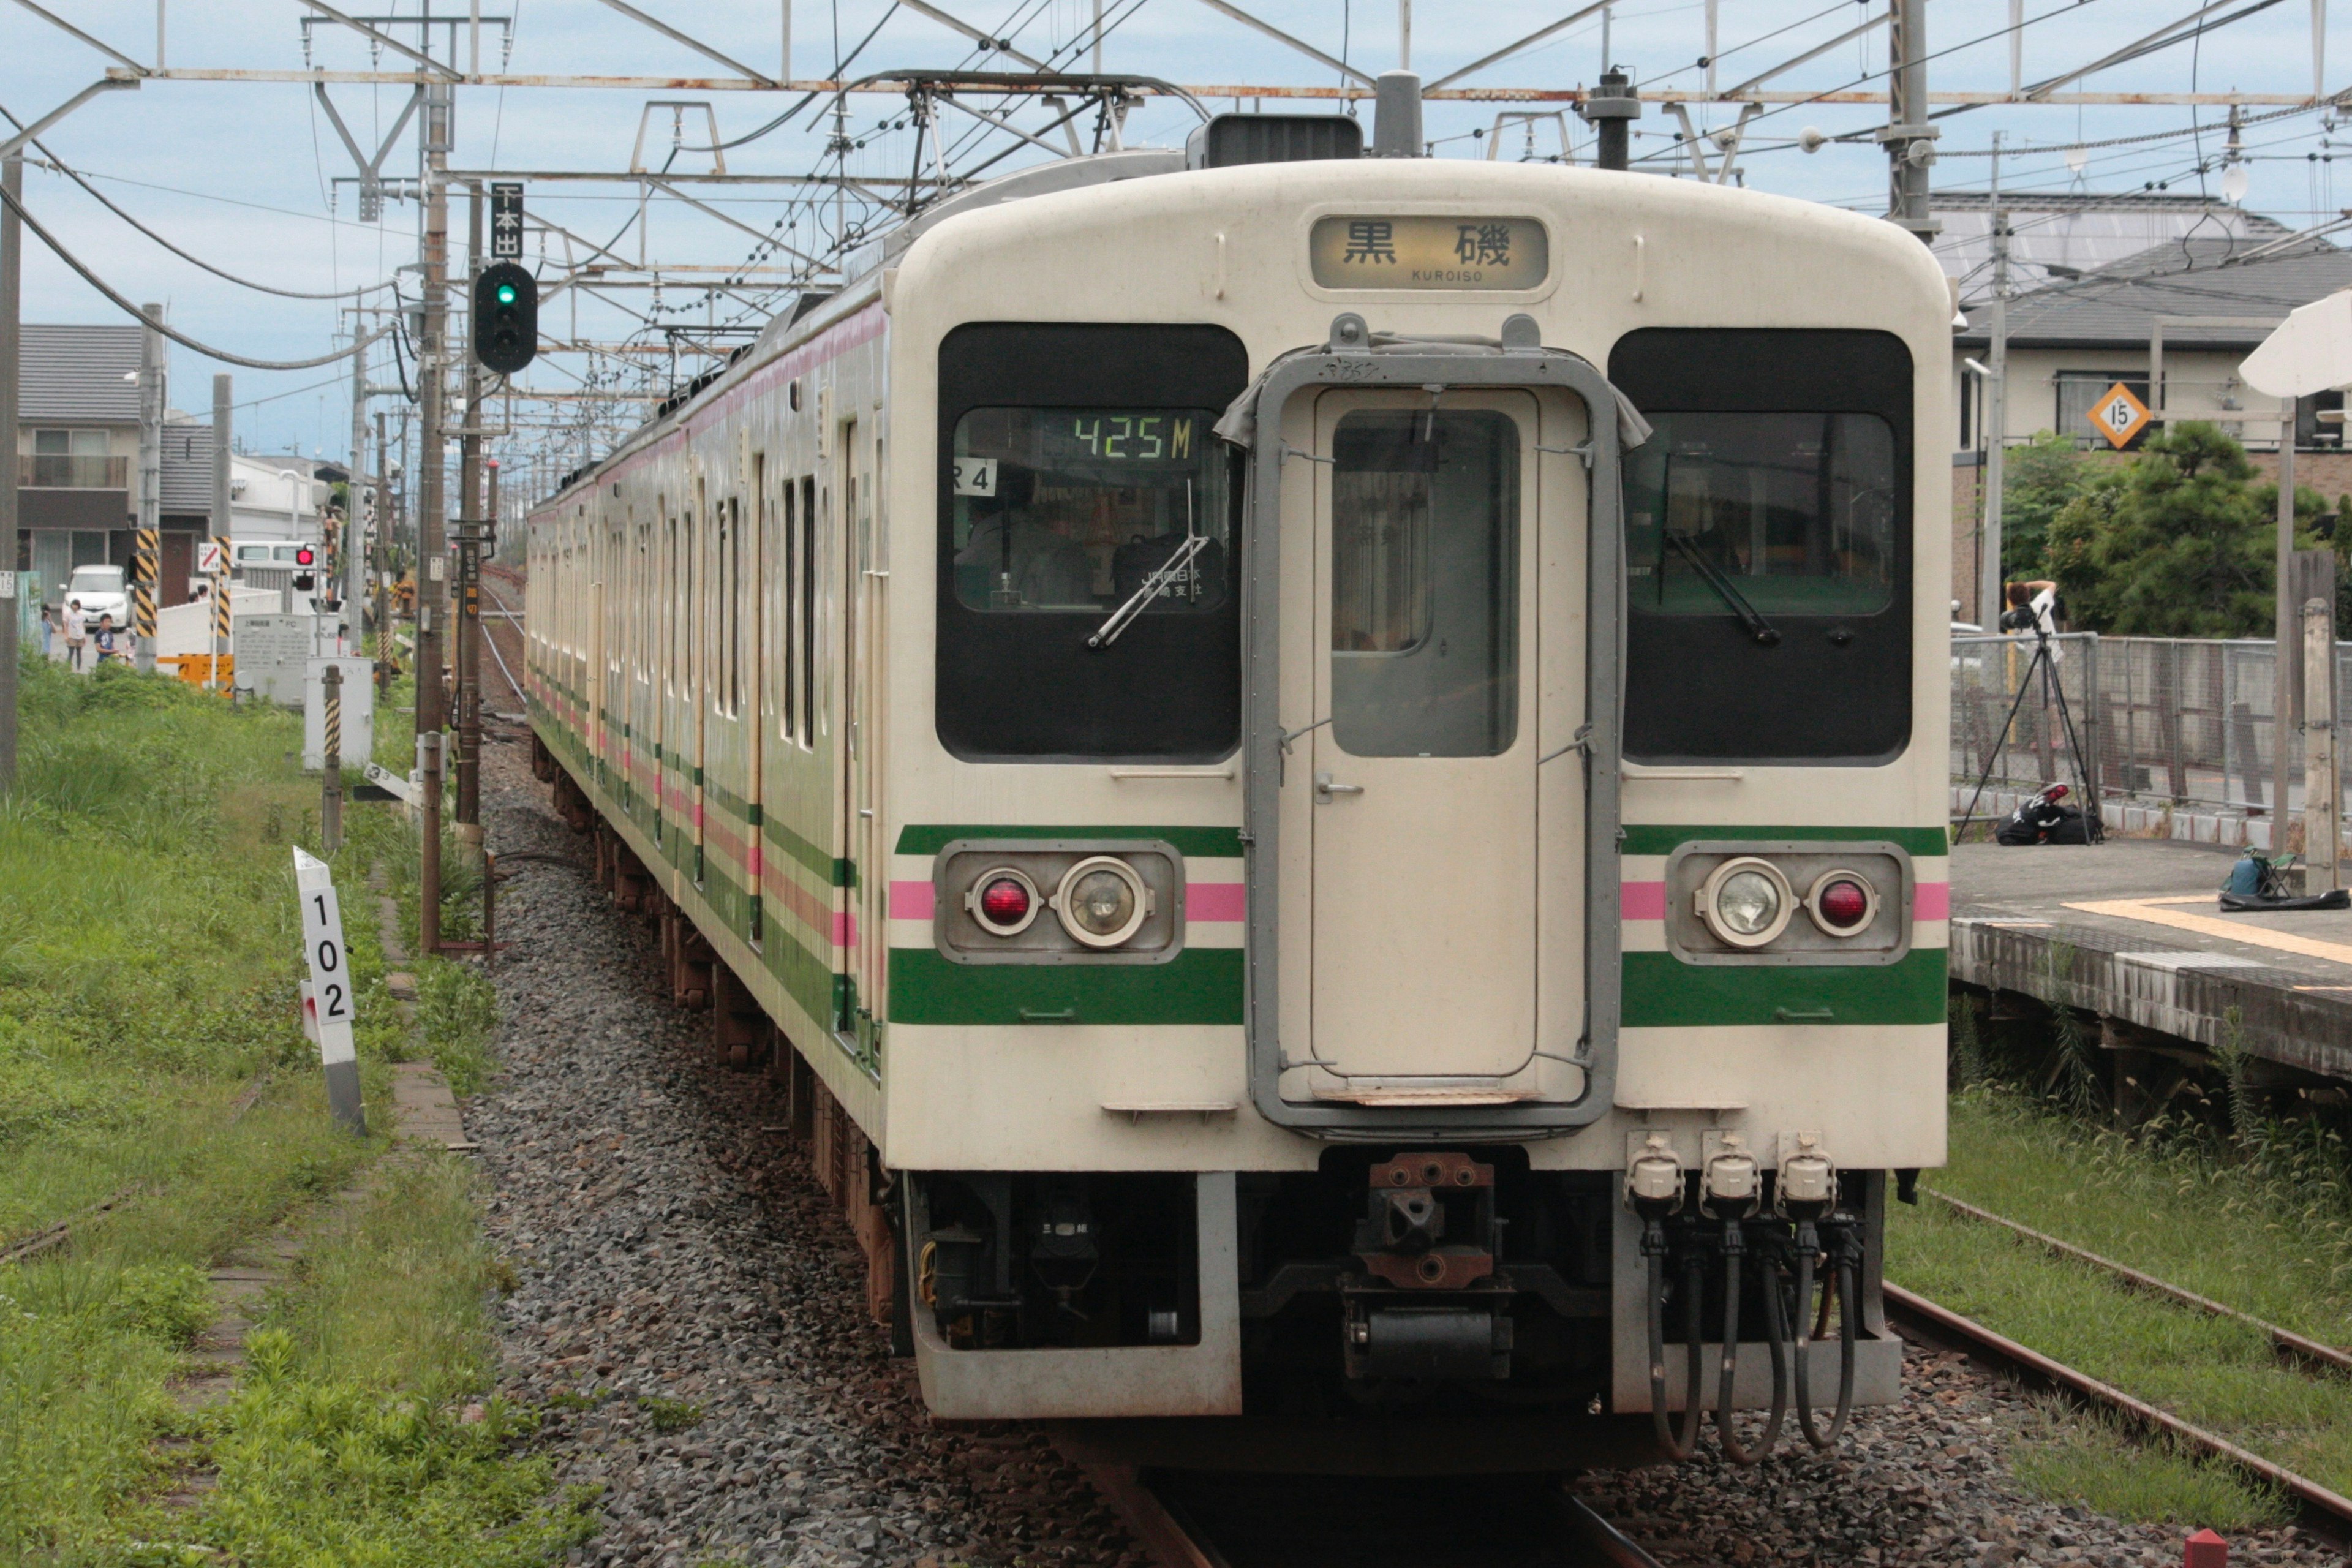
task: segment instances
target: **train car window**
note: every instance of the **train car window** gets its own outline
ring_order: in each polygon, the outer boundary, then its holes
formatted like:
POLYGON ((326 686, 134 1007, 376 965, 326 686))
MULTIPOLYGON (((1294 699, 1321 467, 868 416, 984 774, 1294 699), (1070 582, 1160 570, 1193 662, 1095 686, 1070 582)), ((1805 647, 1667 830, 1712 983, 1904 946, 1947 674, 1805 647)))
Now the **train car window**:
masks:
POLYGON ((803 748, 814 750, 816 672, 816 544, 817 513, 814 476, 801 480, 800 622, 801 650, 800 677, 802 708, 800 735, 803 748))
POLYGON ((795 633, 798 561, 796 485, 787 479, 782 490, 783 550, 782 588, 783 596, 781 721, 779 737, 791 740, 796 734, 797 643, 795 633))
POLYGON ((940 348, 938 734, 950 752, 971 760, 1213 760, 1231 752, 1239 731, 1238 499, 1232 461, 1212 431, 1218 415, 1247 382, 1247 353, 1228 331, 1204 326, 978 323, 951 331, 940 348))
POLYGON ((1642 763, 1736 762, 1866 765, 1890 761, 1908 745, 1912 723, 1913 360, 1900 338, 1873 331, 1643 329, 1621 339, 1611 355, 1610 376, 1654 425, 1652 439, 1627 456, 1624 491, 1628 619, 1624 753, 1642 763))
POLYGON ((1483 756, 1507 752, 1516 735, 1517 676, 1518 436, 1516 423, 1498 411, 1399 411, 1350 413, 1336 427, 1332 456, 1332 727, 1340 748, 1359 756, 1483 756))

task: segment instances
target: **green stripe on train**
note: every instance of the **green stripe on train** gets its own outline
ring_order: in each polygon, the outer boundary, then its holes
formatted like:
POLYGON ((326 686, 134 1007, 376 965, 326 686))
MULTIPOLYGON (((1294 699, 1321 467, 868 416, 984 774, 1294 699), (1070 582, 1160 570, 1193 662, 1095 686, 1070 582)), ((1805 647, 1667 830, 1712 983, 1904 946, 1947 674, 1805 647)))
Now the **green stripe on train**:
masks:
POLYGON ((1190 949, 1159 964, 970 965, 954 963, 931 948, 895 948, 890 951, 888 1019, 894 1025, 1013 1025, 1045 1022, 1097 1025, 1239 1025, 1243 1020, 1243 954, 1240 949, 1190 949))
POLYGON ((895 852, 903 855, 937 855, 949 843, 961 839, 1158 839, 1169 843, 1181 855, 1197 858, 1239 858, 1243 853, 1238 827, 1109 826, 1090 824, 1075 826, 970 826, 909 825, 902 828, 895 852))
POLYGON ((1623 826, 1620 853, 1628 856, 1666 856, 1689 841, 1860 841, 1892 842, 1914 857, 1942 857, 1950 854, 1948 834, 1945 828, 1803 826, 1683 826, 1629 824, 1623 826))
POLYGON ((1692 965, 1665 952, 1623 954, 1622 1022, 1623 1027, 1728 1026, 1794 1022, 1839 1026, 1941 1025, 1947 1018, 1947 952, 1940 949, 1916 949, 1893 964, 1870 966, 1692 965))

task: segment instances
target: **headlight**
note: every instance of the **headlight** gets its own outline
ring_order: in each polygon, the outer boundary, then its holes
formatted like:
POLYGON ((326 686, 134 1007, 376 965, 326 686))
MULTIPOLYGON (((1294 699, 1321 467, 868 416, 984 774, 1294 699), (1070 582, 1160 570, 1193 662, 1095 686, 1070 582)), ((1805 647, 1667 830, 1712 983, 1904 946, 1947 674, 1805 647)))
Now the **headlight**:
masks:
POLYGON ((1793 913, 1796 900, 1786 876, 1769 861, 1752 857, 1739 857, 1722 863, 1707 879, 1695 898, 1695 911, 1717 939, 1734 947, 1751 949, 1767 945, 1782 932, 1793 913))
POLYGON ((1066 931, 1080 943, 1092 948, 1111 948, 1129 939, 1140 927, 1152 908, 1150 895, 1139 873, 1122 858, 1097 855, 1077 861, 1066 870, 1053 902, 1066 931))
POLYGON ((966 895, 966 908, 977 924, 994 937, 1011 937, 1026 929, 1034 921, 1039 900, 1034 882, 1026 874, 1015 868, 998 867, 975 879, 966 895))

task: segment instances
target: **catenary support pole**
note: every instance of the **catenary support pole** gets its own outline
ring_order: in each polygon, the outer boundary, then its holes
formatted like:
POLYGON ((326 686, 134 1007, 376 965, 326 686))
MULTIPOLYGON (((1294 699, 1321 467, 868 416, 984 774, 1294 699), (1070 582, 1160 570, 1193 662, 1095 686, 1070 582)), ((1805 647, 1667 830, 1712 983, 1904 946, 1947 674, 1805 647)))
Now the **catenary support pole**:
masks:
POLYGON ((1891 0, 1889 83, 1889 123, 1877 133, 1889 159, 1889 219, 1929 243, 1940 226, 1930 215, 1929 199, 1933 145, 1940 131, 1928 118, 1926 19, 1927 0, 1891 0))
POLYGON ((2296 399, 2282 399, 2278 451, 2278 486, 2274 571, 2274 688, 2272 770, 2273 791, 2272 855, 2284 854, 2290 811, 2290 777, 2287 763, 2287 740, 2301 717, 2296 710, 2296 669, 2300 658, 2299 607, 2294 599, 2291 582, 2294 528, 2294 477, 2296 399))
POLYGON ((417 499, 418 562, 416 576, 415 719, 421 781, 420 948, 437 952, 440 943, 442 769, 446 710, 443 682, 448 558, 445 531, 444 398, 446 372, 448 256, 446 169, 453 129, 454 94, 445 83, 430 84, 425 117, 424 325, 418 350, 420 425, 415 482, 417 499))
MULTIPOLYGON (((14 206, 0 206, 0 429, 7 432, 10 446, 5 468, 0 471, 0 576, 14 590, 22 547, 19 526, 17 475, 15 449, 19 416, 21 229, 14 206)), ((0 627, 5 627, 5 647, 0 647, 0 794, 12 789, 16 773, 18 741, 18 685, 22 616, 27 608, 12 595, 0 600, 0 627)), ((22 202, 23 165, 21 155, 12 155, 0 164, 0 180, 12 202, 22 202)), ((34 586, 37 602, 42 590, 34 586)))
POLYGON ((389 690, 394 657, 390 585, 394 556, 393 537, 397 521, 389 478, 392 466, 385 414, 379 410, 374 416, 376 466, 374 471, 376 528, 370 553, 374 603, 374 678, 379 700, 389 690))
POLYGON ((2010 270, 2010 237, 2007 216, 1999 198, 1999 178, 2002 132, 1992 132, 1990 218, 1993 264, 1990 335, 1984 421, 1986 447, 1980 576, 1977 621, 1989 633, 1996 630, 2004 607, 2005 574, 2002 563, 2008 335, 2007 312, 2010 270))
MULTIPOLYGON (((455 820, 457 838, 471 850, 478 850, 481 840, 478 803, 479 721, 478 574, 480 559, 483 371, 473 350, 470 314, 464 350, 465 416, 460 440, 459 497, 457 508, 457 550, 453 610, 455 719, 457 736, 455 820)), ((484 191, 478 182, 469 189, 466 298, 470 302, 483 264, 484 191)))
MULTIPOLYGON (((209 532, 225 555, 232 547, 232 453, 233 378, 227 374, 215 374, 212 385, 213 470, 209 532)), ((211 684, 217 687, 233 687, 233 677, 223 677, 233 635, 233 610, 228 563, 225 559, 213 582, 211 684)))
MULTIPOLYGON (((341 561, 342 619, 346 628, 345 650, 355 653, 364 649, 367 571, 367 523, 362 499, 368 488, 366 352, 354 354, 349 468, 345 495, 345 521, 342 555, 341 561)), ((356 335, 362 331, 354 313, 353 331, 356 335)))
POLYGON ((143 319, 139 384, 141 402, 134 555, 131 616, 134 662, 140 669, 152 671, 154 657, 154 621, 158 579, 162 432, 166 401, 164 342, 157 327, 163 318, 163 307, 157 302, 142 306, 143 319))

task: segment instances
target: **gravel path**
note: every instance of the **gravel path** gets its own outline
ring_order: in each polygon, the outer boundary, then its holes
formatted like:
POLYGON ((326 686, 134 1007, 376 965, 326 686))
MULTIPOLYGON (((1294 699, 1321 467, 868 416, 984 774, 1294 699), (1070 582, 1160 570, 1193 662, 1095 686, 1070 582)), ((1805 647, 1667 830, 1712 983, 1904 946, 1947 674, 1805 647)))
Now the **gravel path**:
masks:
MULTIPOLYGON (((765 1079, 716 1066, 706 1019, 673 1012, 662 998, 655 933, 619 915, 582 871, 520 861, 501 891, 501 932, 516 944, 499 959, 501 1081, 466 1111, 490 1177, 489 1231, 520 1277, 500 1312, 509 1397, 551 1407, 543 1432, 568 1483, 602 1483, 607 1529, 574 1557, 579 1563, 861 1564, 947 1563, 1142 1563, 1108 1507, 1037 1433, 1016 1427, 937 1428, 922 1411, 911 1362, 888 1359, 887 1331, 866 1317, 856 1241, 773 1125, 779 1115, 765 1079)), ((552 817, 516 745, 485 746, 485 811, 493 847, 585 858, 588 848, 552 817)))
MULTIPOLYGON (((1099 1496, 1036 1432, 1014 1426, 940 1428, 922 1411, 911 1363, 888 1359, 887 1332, 866 1317, 856 1242, 774 1124, 780 1114, 764 1079, 716 1066, 706 1019, 673 1012, 664 1002, 654 932, 619 915, 582 870, 520 861, 501 900, 501 1080, 466 1111, 492 1182, 489 1230, 521 1280, 499 1310, 509 1395, 548 1410, 542 1435, 568 1482, 604 1486, 606 1529, 573 1558, 582 1563, 1112 1564, 1140 1568, 1146 1560, 1099 1496)), ((1782 1454, 1754 1471, 1731 1468, 1706 1447, 1692 1465, 1584 1477, 1575 1489, 1669 1565, 2090 1563, 2113 1568, 2179 1563, 2181 1529, 2134 1526, 2032 1500, 2014 1481, 2003 1455, 2042 1419, 2025 1395, 1948 1355, 1914 1347, 1903 1406, 1860 1413, 1838 1454, 1782 1454)), ((494 847, 587 858, 587 847, 553 818, 519 743, 485 746, 485 810, 494 847)), ((2290 1530, 2231 1542, 2236 1562, 2341 1564, 2343 1555, 2290 1530)))

